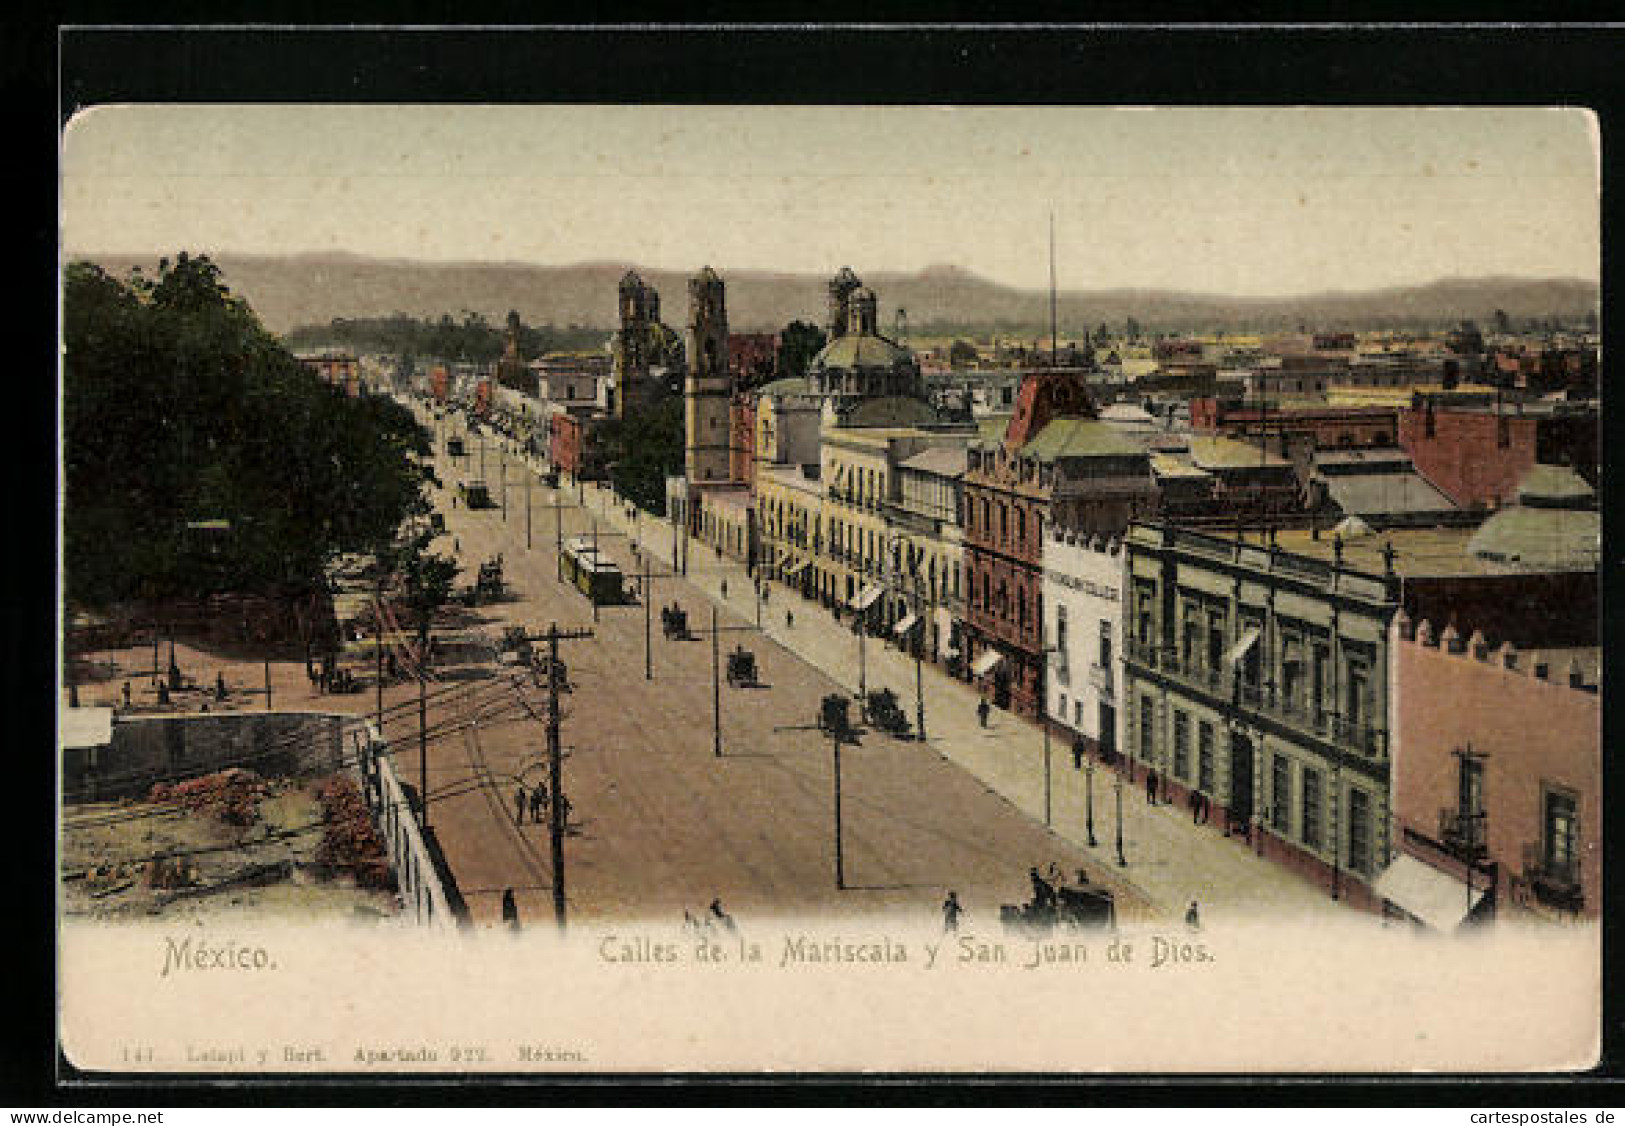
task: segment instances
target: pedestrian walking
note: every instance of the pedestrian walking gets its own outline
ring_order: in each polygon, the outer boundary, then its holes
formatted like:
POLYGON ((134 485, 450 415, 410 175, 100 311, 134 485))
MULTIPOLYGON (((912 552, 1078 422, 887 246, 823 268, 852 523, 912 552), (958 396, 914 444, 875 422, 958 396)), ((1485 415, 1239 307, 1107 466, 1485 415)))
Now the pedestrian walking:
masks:
POLYGON ((710 913, 725 930, 731 933, 736 933, 737 928, 732 917, 724 911, 719 899, 714 899, 709 908, 710 913))
POLYGON ((128 709, 132 706, 132 694, 130 681, 126 680, 123 684, 122 692, 123 696, 124 707, 128 709))
POLYGON ((721 597, 726 600, 728 597, 728 585, 726 579, 722 579, 720 583, 720 589, 721 597))
POLYGON ((1075 770, 1081 769, 1085 752, 1085 746, 1081 738, 1073 741, 1072 750, 1072 756, 1075 770))
POLYGON ((223 672, 217 672, 215 691, 217 700, 224 701, 227 697, 227 688, 223 676, 223 672))
POLYGON ((1200 818, 1200 791, 1192 790, 1189 795, 1188 802, 1188 806, 1192 814, 1192 818, 1193 824, 1198 823, 1200 818))
POLYGON ((530 793, 529 802, 530 815, 533 823, 542 823, 547 797, 547 790, 545 785, 538 784, 530 793))
POLYGON ((1158 780, 1157 772, 1153 769, 1149 769, 1146 778, 1146 799, 1148 804, 1155 805, 1156 803, 1158 780))
POLYGON ((514 931, 518 931, 520 927, 518 910, 514 890, 508 887, 503 893, 501 903, 501 914, 503 923, 514 931))
POLYGON ((561 828, 568 828, 572 807, 570 800, 566 795, 560 794, 557 797, 558 816, 561 828))
POLYGON ((786 628, 793 628, 794 619, 793 613, 790 609, 786 609, 786 628))
POLYGON ((942 906, 944 922, 943 933, 956 933, 958 929, 958 923, 962 910, 955 891, 950 890, 942 906))
POLYGON ((516 790, 515 795, 515 812, 516 824, 522 824, 527 806, 527 794, 524 786, 520 785, 516 790))
POLYGON ((977 718, 981 727, 986 728, 988 724, 988 719, 990 711, 990 706, 985 698, 979 701, 977 708, 977 718))
POLYGON ((1193 899, 1190 904, 1185 915, 1185 924, 1187 928, 1193 931, 1198 931, 1201 929, 1198 905, 1197 901, 1193 899))

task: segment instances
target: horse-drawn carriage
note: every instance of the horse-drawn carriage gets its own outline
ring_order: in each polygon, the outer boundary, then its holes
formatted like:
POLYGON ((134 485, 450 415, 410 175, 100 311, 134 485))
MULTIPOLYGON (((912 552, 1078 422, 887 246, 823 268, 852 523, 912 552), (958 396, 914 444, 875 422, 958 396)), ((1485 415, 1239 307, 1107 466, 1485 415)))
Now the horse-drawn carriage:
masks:
POLYGON ((482 600, 499 598, 504 591, 503 562, 501 554, 481 564, 479 569, 476 588, 482 600))
POLYGON ((1080 871, 1080 885, 1075 887, 1054 886, 1034 875, 1034 896, 1025 904, 1000 906, 1000 920, 1006 932, 1028 937, 1043 937, 1057 929, 1078 930, 1116 927, 1114 896, 1110 891, 1089 886, 1080 871))
POLYGON ((522 626, 508 626, 504 630, 500 646, 500 661, 504 664, 529 666, 533 662, 534 654, 532 639, 528 636, 522 626))
POLYGON ((757 665, 754 653, 739 646, 728 655, 726 675, 730 687, 751 686, 757 684, 757 665))
POLYGON ((670 606, 662 608, 661 613, 662 629, 666 639, 687 640, 689 636, 687 612, 675 603, 670 606))
POLYGON ((864 703, 865 720, 886 734, 905 738, 910 732, 910 723, 900 706, 896 694, 888 688, 869 692, 864 703))
POLYGON ((823 733, 836 736, 844 740, 849 739, 855 734, 849 719, 849 700, 845 695, 831 694, 823 697, 820 705, 818 728, 823 733))

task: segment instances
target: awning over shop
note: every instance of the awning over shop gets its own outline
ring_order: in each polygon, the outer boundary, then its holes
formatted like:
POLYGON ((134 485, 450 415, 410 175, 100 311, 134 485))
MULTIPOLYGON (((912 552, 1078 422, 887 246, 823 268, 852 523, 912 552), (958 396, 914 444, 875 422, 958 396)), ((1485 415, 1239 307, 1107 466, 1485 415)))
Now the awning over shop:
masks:
POLYGON ((919 621, 917 614, 910 613, 894 625, 893 632, 895 635, 900 637, 905 636, 919 621))
POLYGON ((862 612, 870 608, 885 592, 881 586, 872 584, 864 587, 857 598, 852 601, 852 607, 855 611, 862 612))
POLYGON ((1003 654, 995 649, 988 649, 972 664, 972 671, 975 676, 984 676, 991 672, 1003 659, 1003 654))
POLYGON ((1374 883, 1373 890, 1379 895, 1436 930, 1453 932, 1483 897, 1485 890, 1475 888, 1469 897, 1466 883, 1457 877, 1439 870, 1411 856, 1400 853, 1374 883))
POLYGON ((1223 660, 1227 664, 1233 664, 1243 659, 1259 639, 1259 631, 1255 629, 1249 629, 1225 655, 1223 660))

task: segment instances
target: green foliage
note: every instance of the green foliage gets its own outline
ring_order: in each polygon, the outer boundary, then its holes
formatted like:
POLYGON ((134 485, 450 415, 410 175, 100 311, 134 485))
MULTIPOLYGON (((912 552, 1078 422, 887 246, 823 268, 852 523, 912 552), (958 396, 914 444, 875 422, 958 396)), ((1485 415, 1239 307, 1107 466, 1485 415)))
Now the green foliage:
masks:
POLYGON ((455 559, 427 552, 433 533, 419 533, 406 537, 397 543, 389 561, 390 569, 396 577, 401 600, 412 613, 420 644, 426 645, 435 612, 450 600, 460 569, 455 559))
POLYGON ((64 302, 65 555, 69 598, 91 607, 134 597, 199 594, 222 589, 267 592, 311 589, 323 581, 325 564, 336 552, 373 550, 390 542, 404 517, 423 510, 423 470, 411 455, 427 453, 427 438, 406 409, 383 397, 349 398, 301 366, 227 287, 211 261, 182 254, 161 264, 156 282, 136 276, 124 284, 87 262, 72 263, 66 272, 64 302), (198 521, 227 521, 226 531, 204 533, 187 526, 198 521))
MULTIPOLYGON (((506 326, 490 324, 482 314, 464 310, 459 321, 446 313, 435 319, 419 319, 400 312, 387 317, 336 318, 328 324, 298 326, 285 336, 290 347, 345 346, 360 351, 378 351, 409 357, 432 357, 447 361, 492 362, 502 355, 505 344, 506 326)), ((519 332, 520 357, 527 360, 555 351, 601 350, 608 334, 605 330, 579 327, 529 326, 521 324, 519 332)))
POLYGON ((780 377, 801 377, 805 375, 812 359, 823 349, 827 341, 825 333, 816 326, 796 319, 786 325, 781 333, 780 356, 780 377))
POLYGON ((595 440, 600 443, 615 489, 643 508, 662 515, 665 511, 665 479, 682 473, 684 461, 684 405, 681 397, 670 397, 644 410, 631 414, 624 420, 609 420, 595 430, 595 440))

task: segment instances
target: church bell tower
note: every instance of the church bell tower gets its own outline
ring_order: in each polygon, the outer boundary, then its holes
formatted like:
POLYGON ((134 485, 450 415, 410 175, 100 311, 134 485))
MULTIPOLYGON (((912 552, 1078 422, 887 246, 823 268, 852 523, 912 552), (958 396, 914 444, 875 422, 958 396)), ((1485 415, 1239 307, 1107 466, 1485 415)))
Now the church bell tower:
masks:
POLYGON ((687 330, 687 375, 685 381, 685 475, 692 484, 728 482, 730 473, 730 414, 731 390, 728 366, 728 336, 724 283, 708 265, 689 281, 689 320, 687 330))

